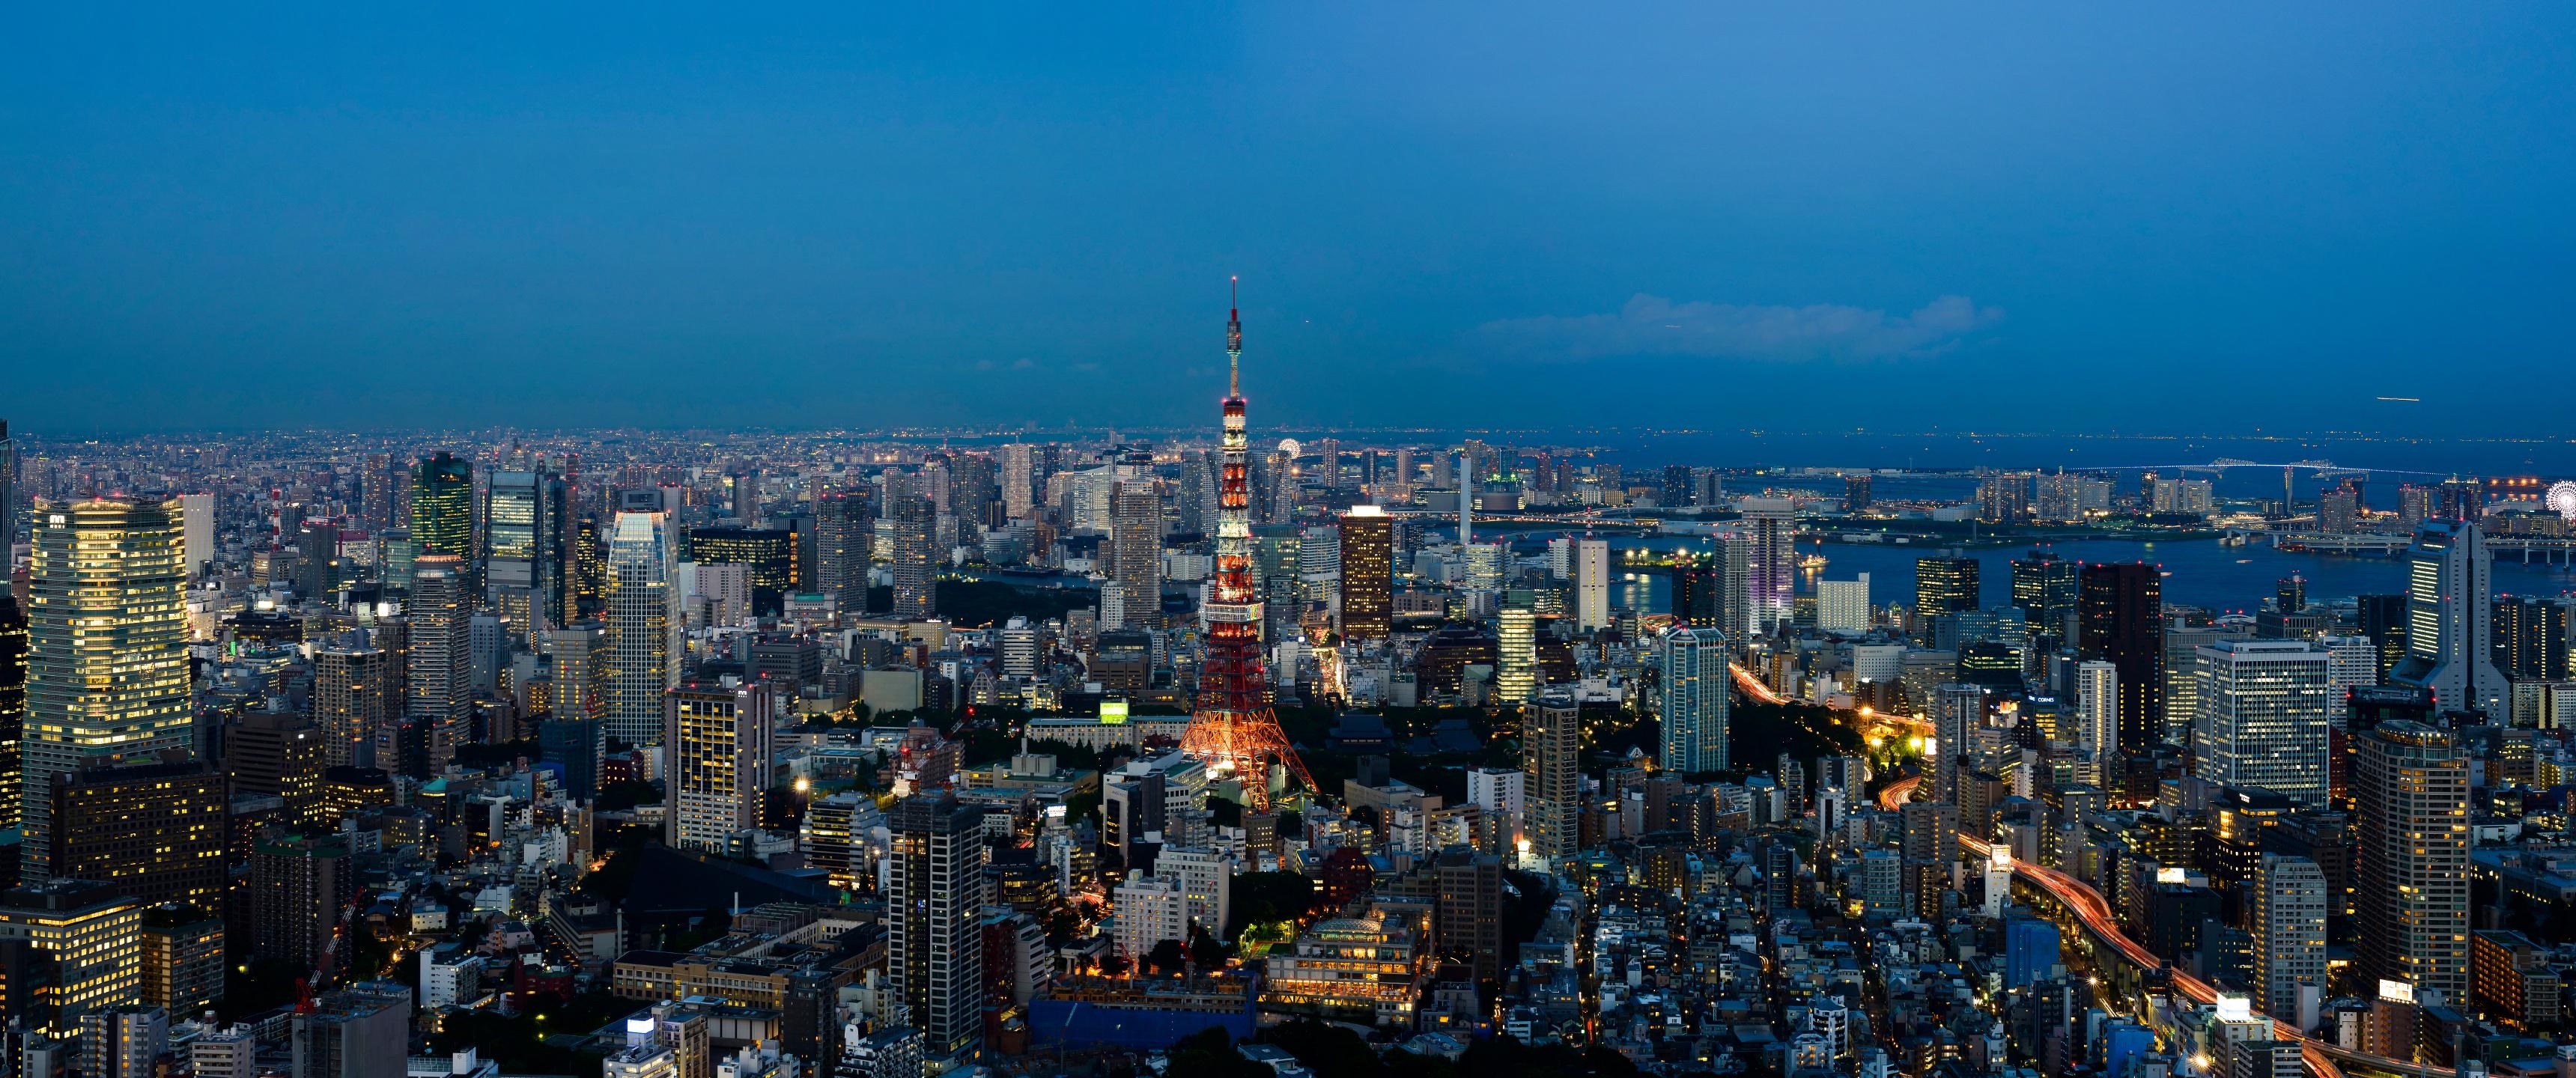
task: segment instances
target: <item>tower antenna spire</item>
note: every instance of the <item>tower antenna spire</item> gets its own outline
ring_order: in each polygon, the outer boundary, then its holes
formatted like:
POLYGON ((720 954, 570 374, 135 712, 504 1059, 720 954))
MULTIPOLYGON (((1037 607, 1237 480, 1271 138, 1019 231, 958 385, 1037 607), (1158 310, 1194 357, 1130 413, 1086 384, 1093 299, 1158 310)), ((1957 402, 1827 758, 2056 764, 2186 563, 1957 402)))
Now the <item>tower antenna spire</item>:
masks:
POLYGON ((1227 348, 1229 359, 1229 398, 1241 398, 1239 362, 1242 349, 1242 330, 1239 315, 1239 276, 1229 276, 1229 318, 1227 334, 1227 348))

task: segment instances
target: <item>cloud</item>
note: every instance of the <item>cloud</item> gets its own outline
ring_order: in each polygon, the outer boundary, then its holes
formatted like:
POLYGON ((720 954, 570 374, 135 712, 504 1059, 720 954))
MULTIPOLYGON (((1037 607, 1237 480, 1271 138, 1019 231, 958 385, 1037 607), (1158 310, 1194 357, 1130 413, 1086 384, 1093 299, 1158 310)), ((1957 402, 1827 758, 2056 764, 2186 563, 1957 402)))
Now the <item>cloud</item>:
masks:
POLYGON ((1484 344, 1501 352, 1535 360, 1568 362, 1634 356, 1680 356, 1788 362, 1905 360, 1935 355, 1957 347, 1967 335, 2001 320, 1998 308, 1980 308, 1963 296, 1943 296, 1906 315, 1842 305, 1742 305, 1699 302, 1677 304, 1664 298, 1640 294, 1615 313, 1574 316, 1543 316, 1488 322, 1478 330, 1484 344))

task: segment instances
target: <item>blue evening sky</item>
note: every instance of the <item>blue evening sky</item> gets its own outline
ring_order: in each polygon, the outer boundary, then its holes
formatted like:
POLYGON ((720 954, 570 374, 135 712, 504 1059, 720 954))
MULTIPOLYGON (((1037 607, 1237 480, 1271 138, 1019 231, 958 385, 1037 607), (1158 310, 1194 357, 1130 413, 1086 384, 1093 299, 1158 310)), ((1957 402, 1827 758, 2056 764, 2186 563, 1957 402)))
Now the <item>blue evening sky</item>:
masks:
POLYGON ((1242 274, 1255 424, 1654 424, 1782 429, 2557 432, 2576 307, 2576 6, 2552 4, 1293 4, 1246 5, 699 5, 25 6, 0 34, 0 414, 33 431, 333 426, 1008 423, 1159 424, 1213 417, 1228 274, 1242 274))

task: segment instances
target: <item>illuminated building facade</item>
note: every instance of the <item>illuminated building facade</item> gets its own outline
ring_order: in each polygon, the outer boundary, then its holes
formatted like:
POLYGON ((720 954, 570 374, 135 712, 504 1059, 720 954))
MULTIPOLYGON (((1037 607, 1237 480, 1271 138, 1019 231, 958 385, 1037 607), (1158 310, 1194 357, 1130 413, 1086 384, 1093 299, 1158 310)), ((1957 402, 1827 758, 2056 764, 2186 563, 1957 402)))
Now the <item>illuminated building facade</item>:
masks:
POLYGON ((665 692, 677 682, 681 657, 681 595, 677 577, 677 560, 668 516, 662 512, 621 511, 614 520, 607 563, 605 628, 608 648, 606 735, 636 746, 658 743, 663 728, 665 692))
MULTIPOLYGON (((442 770, 454 756, 455 746, 471 737, 472 673, 470 571, 462 558, 447 554, 425 554, 414 561, 411 592, 405 606, 409 649, 406 677, 406 718, 421 723, 427 732, 426 767, 432 773, 442 770)), ((381 741, 377 752, 380 760, 395 757, 381 741)))
POLYGON ((470 463, 443 450, 421 459, 411 481, 410 528, 413 549, 416 555, 444 554, 463 559, 473 556, 473 494, 470 463))
POLYGON ((666 818, 665 842, 675 848, 723 852, 734 835, 758 826, 761 798, 769 788, 774 698, 768 683, 760 681, 737 685, 684 684, 668 691, 662 743, 668 755, 669 812, 666 818))
POLYGON ((68 879, 45 885, 23 887, 0 894, 0 940, 23 940, 36 949, 49 952, 55 960, 56 978, 47 995, 52 1006, 51 1031, 58 1033, 77 1028, 79 1016, 90 1011, 126 1004, 139 998, 142 988, 141 910, 139 904, 103 884, 68 879))
POLYGON ((1258 999, 1265 1011, 1310 1015, 1328 1020, 1411 1028, 1422 971, 1416 955, 1416 931, 1399 916, 1390 914, 1379 917, 1324 920, 1300 935, 1289 946, 1272 949, 1266 960, 1267 976, 1258 999))
POLYGON ((44 503, 36 509, 29 597, 29 667, 22 778, 23 878, 33 884, 51 879, 53 776, 128 761, 154 760, 165 749, 191 749, 193 738, 185 606, 182 529, 178 501, 143 502, 96 499, 73 503, 44 503))
POLYGON ((140 764, 54 775, 54 835, 50 861, 57 876, 106 883, 147 906, 176 901, 211 909, 219 906, 226 888, 227 794, 225 777, 194 761, 140 764))
POLYGON ((690 529, 688 545, 690 560, 698 564, 741 564, 750 567, 753 614, 773 617, 783 612, 784 596, 804 591, 799 574, 796 534, 788 530, 735 527, 703 527, 690 529))
POLYGON ((1340 527, 1340 612, 1343 637, 1354 640, 1384 639, 1392 630, 1393 583, 1392 579, 1394 520, 1377 505, 1355 505, 1342 516, 1340 527))
POLYGON ((2351 785, 2355 806, 2354 914, 2361 931, 2356 966, 2362 985, 2390 981, 2442 991, 2446 1000, 2466 1000, 2469 987, 2469 906, 2470 902, 2469 757, 2452 733, 2410 720, 2388 720, 2354 736, 2355 752, 2351 785))

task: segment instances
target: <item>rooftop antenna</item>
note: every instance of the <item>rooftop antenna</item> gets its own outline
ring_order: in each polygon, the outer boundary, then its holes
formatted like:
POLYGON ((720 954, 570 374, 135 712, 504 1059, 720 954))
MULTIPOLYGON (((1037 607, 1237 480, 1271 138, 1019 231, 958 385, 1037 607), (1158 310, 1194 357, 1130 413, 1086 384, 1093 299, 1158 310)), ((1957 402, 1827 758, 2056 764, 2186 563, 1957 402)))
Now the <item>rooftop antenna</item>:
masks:
POLYGON ((1239 276, 1229 276, 1229 319, 1227 329, 1227 350, 1229 358, 1229 398, 1241 398, 1239 364, 1242 347, 1242 329, 1239 317, 1239 276))

